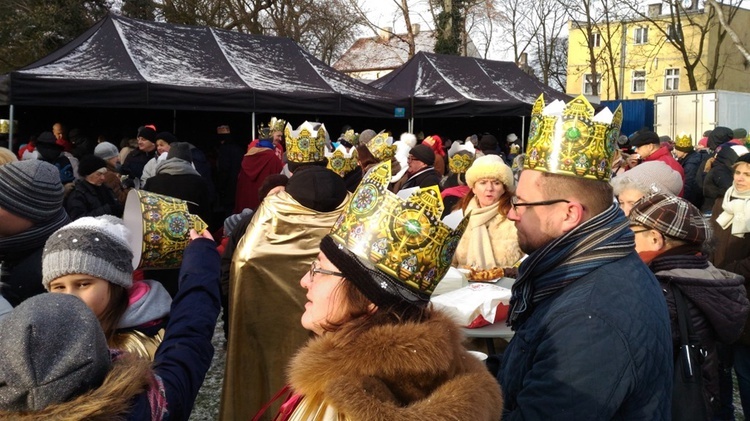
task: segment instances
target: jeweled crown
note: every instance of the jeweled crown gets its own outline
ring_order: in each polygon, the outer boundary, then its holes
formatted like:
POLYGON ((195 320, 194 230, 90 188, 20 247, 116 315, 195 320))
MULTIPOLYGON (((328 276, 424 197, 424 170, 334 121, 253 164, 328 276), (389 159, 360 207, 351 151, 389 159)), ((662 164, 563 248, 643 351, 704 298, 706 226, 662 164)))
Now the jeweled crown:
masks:
POLYGON ((288 122, 284 131, 286 140, 286 149, 287 159, 289 162, 300 163, 322 162, 325 158, 326 145, 327 141, 327 133, 324 125, 320 123, 304 121, 296 130, 292 130, 292 127, 288 122))
POLYGON ((380 161, 390 160, 395 154, 396 148, 393 144, 393 139, 387 132, 383 131, 378 134, 369 141, 366 145, 368 149, 377 160, 380 161))
POLYGON ((271 133, 278 131, 283 133, 287 124, 287 121, 282 119, 278 119, 277 117, 272 117, 268 125, 270 129, 271 133))
POLYGON ((367 172, 346 208, 332 228, 331 237, 361 259, 416 292, 431 294, 450 266, 455 250, 468 222, 468 216, 454 230, 439 220, 444 209, 438 186, 419 189, 405 201, 387 189, 391 176, 390 160, 386 160, 367 172))
POLYGON ((358 145, 359 141, 359 133, 355 133, 353 129, 348 129, 342 136, 341 134, 341 138, 349 143, 354 146, 358 145))
POLYGON ((594 108, 582 94, 566 104, 558 99, 546 106, 542 94, 533 105, 529 133, 528 144, 524 168, 553 173, 605 181, 610 181, 612 165, 623 116, 620 105, 613 114, 607 107, 594 116, 594 108))
POLYGON ((475 158, 475 146, 470 142, 462 144, 458 141, 452 143, 452 144, 448 151, 450 172, 456 174, 464 174, 472 164, 475 158))
POLYGON ((684 135, 680 135, 676 137, 675 142, 675 147, 684 148, 689 148, 694 146, 693 144, 692 137, 689 133, 684 135))
POLYGON ((325 151, 325 155, 328 159, 327 168, 335 172, 339 175, 343 177, 357 167, 357 149, 352 147, 349 151, 342 145, 340 145, 332 152, 325 151))

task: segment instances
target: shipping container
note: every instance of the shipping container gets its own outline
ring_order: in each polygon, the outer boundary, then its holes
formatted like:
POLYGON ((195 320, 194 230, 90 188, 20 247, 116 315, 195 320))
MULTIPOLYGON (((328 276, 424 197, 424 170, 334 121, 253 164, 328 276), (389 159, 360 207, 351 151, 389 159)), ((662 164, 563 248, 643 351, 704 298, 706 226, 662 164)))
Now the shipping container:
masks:
POLYGON ((701 91, 662 94, 655 95, 654 114, 655 118, 654 129, 659 135, 669 135, 673 140, 677 136, 686 134, 691 135, 694 143, 701 139, 703 133, 718 126, 723 126, 731 129, 750 127, 750 93, 715 90, 701 91))

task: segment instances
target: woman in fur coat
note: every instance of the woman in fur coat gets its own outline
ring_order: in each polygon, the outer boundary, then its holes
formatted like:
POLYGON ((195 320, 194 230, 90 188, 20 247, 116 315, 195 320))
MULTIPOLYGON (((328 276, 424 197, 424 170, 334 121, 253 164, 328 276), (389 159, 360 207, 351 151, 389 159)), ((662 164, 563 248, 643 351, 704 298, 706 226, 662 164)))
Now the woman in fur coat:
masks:
POLYGON ((486 155, 476 159, 466 173, 466 183, 471 189, 460 201, 453 212, 462 211, 464 216, 470 213, 469 224, 460 241, 453 258, 453 267, 470 267, 483 270, 499 267, 512 267, 523 255, 518 244, 517 233, 514 222, 506 218, 511 206, 510 201, 515 189, 512 171, 498 155, 486 155))
MULTIPOLYGON (((353 243, 342 238, 350 233, 345 222, 372 193, 367 179, 374 175, 386 183, 389 166, 374 169, 365 179, 350 203, 354 212, 345 212, 333 229, 320 243, 320 253, 300 282, 306 293, 307 302, 301 320, 302 326, 316 335, 298 352, 289 365, 288 385, 292 393, 280 409, 278 420, 359 420, 387 420, 392 421, 450 419, 481 421, 497 421, 501 418, 502 400, 500 388, 483 363, 464 349, 462 331, 450 318, 430 306, 429 299, 438 277, 423 276, 439 270, 439 255, 412 248, 401 252, 415 256, 419 254, 425 265, 417 275, 423 281, 417 286, 407 271, 387 272, 382 261, 354 254, 349 248, 353 243)), ((398 241, 389 234, 386 241, 398 241)), ((381 184, 380 190, 391 196, 381 184)), ((391 247, 379 241, 386 249, 391 247)), ((388 213, 388 209, 375 210, 388 213)))

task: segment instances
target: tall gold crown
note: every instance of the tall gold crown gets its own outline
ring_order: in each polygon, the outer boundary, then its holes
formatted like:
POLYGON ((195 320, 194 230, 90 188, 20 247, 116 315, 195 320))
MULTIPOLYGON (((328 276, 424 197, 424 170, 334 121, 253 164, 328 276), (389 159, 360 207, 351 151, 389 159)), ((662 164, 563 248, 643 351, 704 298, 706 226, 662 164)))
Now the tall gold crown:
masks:
POLYGON ((623 118, 621 105, 613 113, 606 108, 594 116, 594 109, 585 97, 581 95, 566 104, 562 101, 556 100, 546 106, 542 94, 533 105, 529 133, 528 146, 523 168, 604 181, 610 181, 611 172, 616 144, 623 118))
POLYGON ((387 189, 391 176, 390 160, 386 160, 368 171, 342 214, 332 228, 331 237, 361 259, 413 291, 429 295, 448 270, 454 253, 468 222, 468 216, 453 230, 439 219, 444 209, 438 186, 419 189, 405 201, 387 189))
POLYGON ((268 125, 271 131, 271 133, 278 131, 283 133, 287 124, 286 120, 281 119, 276 118, 278 117, 272 117, 268 125))
POLYGON ((370 140, 366 145, 368 149, 377 160, 380 161, 390 160, 395 154, 396 148, 393 144, 393 139, 386 131, 382 131, 370 140))
POLYGON ((684 135, 680 135, 676 137, 675 143, 675 147, 680 148, 690 148, 694 147, 692 139, 692 137, 689 133, 684 135))
POLYGON ((357 149, 352 147, 349 151, 342 145, 340 145, 332 152, 325 151, 325 155, 328 159, 327 168, 332 170, 342 177, 356 168, 358 164, 357 161, 357 149))
POLYGON ((324 124, 305 121, 296 130, 292 130, 292 127, 288 122, 284 131, 286 140, 286 149, 287 161, 295 163, 305 163, 320 162, 325 159, 325 155, 327 136, 326 130, 324 124))

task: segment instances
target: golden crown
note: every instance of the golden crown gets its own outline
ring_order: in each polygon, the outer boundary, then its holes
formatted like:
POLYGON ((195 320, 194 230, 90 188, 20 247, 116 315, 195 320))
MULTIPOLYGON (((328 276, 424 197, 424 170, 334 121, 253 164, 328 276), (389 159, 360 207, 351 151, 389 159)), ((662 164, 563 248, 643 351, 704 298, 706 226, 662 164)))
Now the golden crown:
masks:
POLYGON ((320 162, 324 160, 325 156, 327 137, 327 133, 324 124, 305 121, 296 130, 292 130, 291 124, 287 123, 285 130, 287 161, 295 163, 303 163, 320 162))
POLYGON ((623 117, 621 105, 613 113, 606 108, 594 116, 594 109, 582 94, 566 104, 562 101, 556 100, 546 106, 542 94, 533 105, 529 133, 528 146, 523 168, 591 179, 609 181, 611 176, 612 162, 623 117))
POLYGON ((686 135, 681 135, 676 137, 675 143, 675 147, 680 148, 689 148, 694 147, 692 139, 692 136, 689 134, 684 134, 686 135))
POLYGON ((261 124, 258 129, 258 139, 270 139, 272 135, 272 132, 270 127, 266 127, 262 124, 261 124))
POLYGON ((278 131, 283 133, 287 124, 287 122, 286 121, 282 119, 278 119, 277 117, 272 117, 268 125, 268 126, 271 130, 271 133, 278 131))
POLYGON ((353 129, 349 129, 340 137, 352 145, 355 146, 359 143, 359 133, 355 133, 353 129))
POLYGON ((475 147, 470 141, 463 144, 457 141, 452 143, 448 151, 450 172, 456 174, 462 174, 466 172, 473 162, 475 157, 475 147))
POLYGON ((361 259, 414 291, 430 295, 449 268, 455 250, 468 222, 467 216, 454 231, 440 220, 443 209, 443 203, 437 186, 419 189, 405 201, 387 189, 391 176, 390 159, 379 164, 367 172, 346 208, 333 227, 331 237, 361 259))
POLYGON ((368 149, 377 160, 380 161, 390 160, 395 154, 396 148, 393 144, 393 139, 387 132, 383 131, 378 134, 369 141, 366 145, 368 149))
POLYGON ((356 168, 358 164, 357 161, 357 153, 355 148, 351 148, 348 152, 345 146, 340 145, 332 152, 328 152, 326 149, 325 155, 328 159, 327 168, 332 170, 342 177, 356 168))

